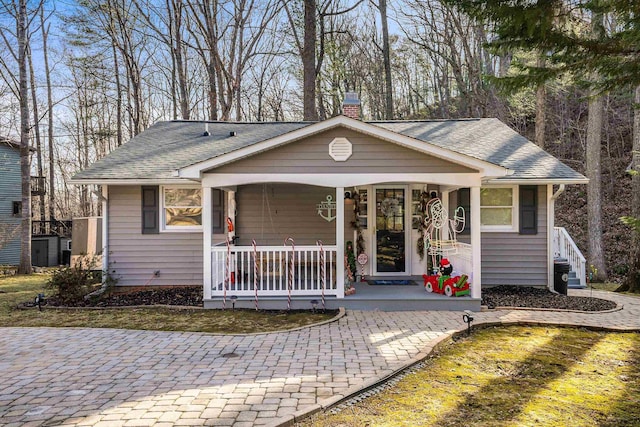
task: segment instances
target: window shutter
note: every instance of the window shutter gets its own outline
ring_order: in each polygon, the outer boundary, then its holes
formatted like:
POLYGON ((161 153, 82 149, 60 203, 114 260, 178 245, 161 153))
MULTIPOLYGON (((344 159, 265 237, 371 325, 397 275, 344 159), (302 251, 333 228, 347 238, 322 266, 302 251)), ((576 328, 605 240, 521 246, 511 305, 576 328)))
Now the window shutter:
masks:
POLYGON ((225 234, 225 224, 224 199, 226 193, 219 189, 212 189, 212 234, 225 234))
POLYGON ((520 234, 532 235, 537 234, 537 190, 537 186, 519 186, 519 229, 520 234))
POLYGON ((470 197, 470 188, 462 188, 458 190, 458 206, 460 206, 464 209, 465 213, 465 227, 459 235, 470 235, 471 220, 470 197))
POLYGON ((159 186, 142 186, 142 234, 159 234, 159 220, 160 216, 159 207, 159 186))

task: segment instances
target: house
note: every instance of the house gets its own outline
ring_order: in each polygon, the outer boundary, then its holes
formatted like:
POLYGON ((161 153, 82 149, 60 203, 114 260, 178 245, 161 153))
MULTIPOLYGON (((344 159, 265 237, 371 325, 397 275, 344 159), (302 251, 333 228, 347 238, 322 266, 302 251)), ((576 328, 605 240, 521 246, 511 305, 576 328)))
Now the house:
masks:
POLYGON ((4 137, 0 137, 0 265, 18 265, 20 260, 20 255, 21 247, 20 242, 21 204, 21 183, 19 143, 4 137))
MULTIPOLYGON (((0 136, 0 265, 14 266, 19 264, 21 251, 20 236, 20 229, 22 210, 21 175, 20 164, 20 147, 19 142, 0 136)), ((70 221, 32 220, 31 257, 32 265, 43 267, 68 264, 69 255, 68 244, 70 240, 70 221)), ((36 196, 46 194, 45 177, 30 176, 32 202, 36 196)), ((30 147, 31 153, 36 150, 30 147)))
MULTIPOLYGON (((496 119, 364 122, 345 115, 323 121, 258 123, 171 121, 157 123, 71 179, 73 184, 98 185, 102 187, 104 263, 119 277, 119 285, 204 285, 205 307, 225 307, 233 295, 237 303, 252 307, 257 298, 262 308, 309 307, 310 299, 326 301, 327 306, 392 309, 441 308, 480 308, 480 287, 504 284, 550 286, 553 281, 554 202, 567 184, 584 184, 588 180, 496 119), (427 294, 421 286, 363 287, 353 296, 345 297, 345 243, 358 237, 352 225, 358 223, 365 254, 361 273, 370 278, 417 278, 427 271, 427 262, 419 257, 420 218, 418 208, 423 193, 435 193, 447 213, 462 205, 466 211, 466 226, 448 257, 456 268, 470 277, 471 296, 456 298, 427 294), (429 298, 438 300, 436 305, 425 302, 429 298), (354 202, 360 215, 354 218, 354 202)), ((344 110, 358 115, 358 101, 344 110)))

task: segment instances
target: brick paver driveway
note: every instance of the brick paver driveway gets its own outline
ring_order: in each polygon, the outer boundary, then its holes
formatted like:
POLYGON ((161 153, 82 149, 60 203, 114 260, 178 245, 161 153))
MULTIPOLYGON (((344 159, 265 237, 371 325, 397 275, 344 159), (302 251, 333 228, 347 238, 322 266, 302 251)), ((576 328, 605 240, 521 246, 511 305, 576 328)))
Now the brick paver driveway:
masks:
MULTIPOLYGON (((191 333, 94 329, 0 328, 0 425, 88 425, 92 426, 187 425, 264 425, 285 421, 298 411, 304 412, 353 391, 426 355, 436 342, 454 331, 465 328, 460 312, 398 312, 394 313, 349 311, 341 320, 330 324, 291 332, 248 336, 225 336, 191 333)), ((600 314, 569 313, 513 310, 477 313, 475 324, 486 322, 512 323, 522 321, 608 327, 629 330, 640 330, 640 298, 606 294, 624 306, 623 310, 600 314)), ((582 295, 588 291, 571 291, 582 295)), ((594 291, 594 296, 606 295, 594 291)))

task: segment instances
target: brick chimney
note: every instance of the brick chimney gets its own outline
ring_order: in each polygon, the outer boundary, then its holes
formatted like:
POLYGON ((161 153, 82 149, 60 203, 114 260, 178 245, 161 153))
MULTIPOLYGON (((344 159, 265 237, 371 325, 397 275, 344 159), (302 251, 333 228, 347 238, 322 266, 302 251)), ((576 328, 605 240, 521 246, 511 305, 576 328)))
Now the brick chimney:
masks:
POLYGON ((345 98, 343 102, 343 115, 353 119, 360 120, 360 101, 357 93, 353 92, 345 92, 345 98))

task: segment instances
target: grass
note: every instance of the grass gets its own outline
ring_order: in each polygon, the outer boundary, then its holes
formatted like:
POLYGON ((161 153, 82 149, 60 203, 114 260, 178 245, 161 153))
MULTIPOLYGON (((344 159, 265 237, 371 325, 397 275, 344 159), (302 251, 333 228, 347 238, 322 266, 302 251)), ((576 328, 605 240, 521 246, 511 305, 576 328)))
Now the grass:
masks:
POLYGON ((524 327, 478 329, 472 336, 444 346, 426 362, 426 366, 408 375, 397 384, 381 393, 332 415, 318 414, 298 425, 326 427, 399 426, 573 426, 638 426, 640 421, 640 333, 608 333, 566 328, 524 327))
POLYGON ((34 274, 29 276, 13 276, 0 278, 0 327, 82 327, 136 329, 147 330, 203 332, 216 333, 251 333, 284 330, 309 325, 332 318, 334 313, 314 313, 309 312, 273 313, 257 312, 253 310, 238 310, 234 311, 154 308, 93 310, 89 309, 58 310, 45 308, 41 312, 36 309, 21 310, 16 308, 18 304, 28 301, 32 301, 39 292, 50 294, 46 286, 47 275, 34 274))

